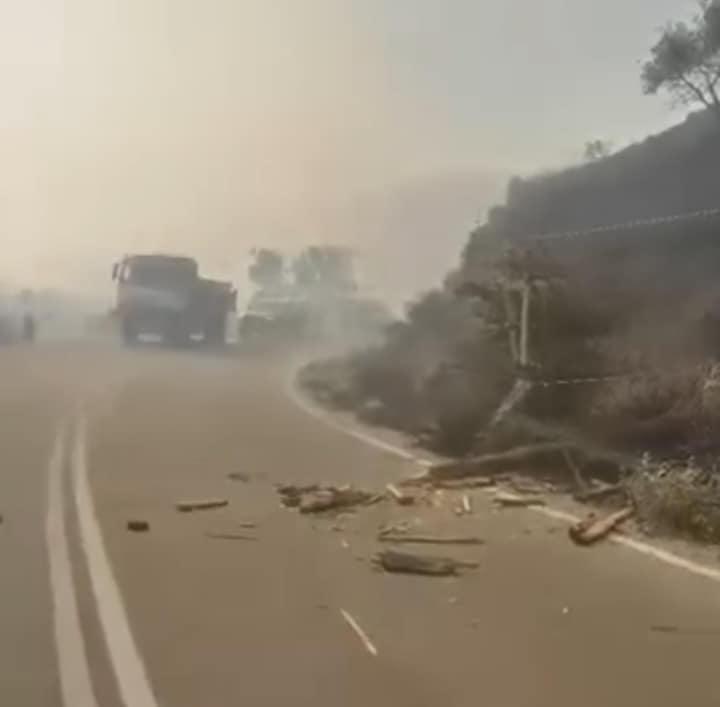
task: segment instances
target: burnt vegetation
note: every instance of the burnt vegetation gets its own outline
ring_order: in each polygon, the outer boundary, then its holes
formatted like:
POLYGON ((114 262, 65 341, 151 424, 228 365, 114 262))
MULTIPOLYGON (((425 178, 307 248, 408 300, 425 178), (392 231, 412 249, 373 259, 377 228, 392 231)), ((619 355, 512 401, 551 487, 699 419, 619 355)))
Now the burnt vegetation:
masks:
POLYGON ((665 92, 677 103, 704 108, 671 129, 613 153, 601 140, 587 143, 584 163, 566 170, 510 180, 505 203, 489 210, 486 222, 471 233, 457 267, 438 288, 409 305, 405 318, 388 328, 382 344, 335 361, 315 363, 302 372, 302 384, 326 404, 356 412, 364 421, 392 426, 414 435, 421 444, 446 455, 469 458, 529 443, 561 442, 625 460, 611 466, 610 479, 632 502, 643 525, 650 531, 684 533, 704 541, 720 541, 717 461, 720 444, 715 432, 720 422, 720 174, 720 1, 704 0, 692 22, 666 25, 640 72, 645 93, 665 92))
MULTIPOLYGON (((450 456, 470 456, 522 443, 565 439, 637 457, 649 451, 654 459, 673 465, 693 457, 705 468, 713 467, 719 444, 713 433, 720 421, 720 375, 715 364, 720 346, 720 215, 713 209, 720 204, 717 185, 720 174, 720 122, 707 112, 690 116, 683 125, 612 155, 563 172, 510 183, 505 205, 492 209, 487 222, 471 233, 457 270, 449 274, 442 286, 408 305, 405 318, 387 328, 381 344, 332 361, 316 362, 301 372, 301 384, 325 404, 354 412, 366 422, 394 427, 414 436, 424 446, 450 456), (519 361, 520 293, 523 286, 530 289, 527 360, 519 361), (501 424, 495 424, 498 413, 519 379, 528 385, 501 424)), ((647 469, 633 487, 639 498, 652 498, 652 508, 665 508, 667 501, 647 491, 647 469)), ((703 539, 716 536, 698 520, 669 523, 703 539)), ((670 489, 687 486, 686 477, 673 474, 670 489)), ((666 528, 668 523, 648 521, 648 528, 666 528)))

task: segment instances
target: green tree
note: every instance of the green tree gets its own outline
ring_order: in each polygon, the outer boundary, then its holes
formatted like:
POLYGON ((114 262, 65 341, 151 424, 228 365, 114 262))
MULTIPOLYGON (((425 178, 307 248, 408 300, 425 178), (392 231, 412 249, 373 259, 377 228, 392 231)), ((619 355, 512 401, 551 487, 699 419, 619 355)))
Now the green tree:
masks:
POLYGON ((676 103, 686 105, 700 104, 712 110, 720 121, 720 98, 718 94, 718 84, 720 80, 720 0, 703 0, 700 4, 700 11, 690 23, 676 22, 667 25, 656 44, 650 49, 650 58, 642 65, 642 79, 643 89, 646 94, 655 94, 662 90, 668 93, 676 103))
POLYGON ((597 139, 586 142, 584 150, 584 158, 588 161, 593 161, 605 158, 610 155, 612 148, 611 144, 605 141, 598 139, 597 139))

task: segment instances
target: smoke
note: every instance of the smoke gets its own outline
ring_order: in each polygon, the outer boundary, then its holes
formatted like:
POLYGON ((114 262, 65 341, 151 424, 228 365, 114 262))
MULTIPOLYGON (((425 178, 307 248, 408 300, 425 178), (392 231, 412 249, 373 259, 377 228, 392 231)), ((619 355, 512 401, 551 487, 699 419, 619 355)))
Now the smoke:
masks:
MULTIPOLYGON (((191 0, 30 0, 26 3, 0 3, 0 105, 2 165, 0 169, 0 230, 3 235, 0 279, 12 286, 56 287, 108 294, 110 264, 126 251, 186 252, 195 255, 210 274, 238 279, 248 250, 257 244, 296 250, 311 242, 362 242, 373 216, 356 216, 364 195, 393 190, 428 168, 428 154, 438 149, 426 138, 437 133, 438 116, 426 111, 418 115, 411 100, 394 91, 384 66, 354 28, 354 4, 325 0, 309 3, 218 0, 205 6, 191 0)), ((402 238, 394 223, 389 239, 402 238)))

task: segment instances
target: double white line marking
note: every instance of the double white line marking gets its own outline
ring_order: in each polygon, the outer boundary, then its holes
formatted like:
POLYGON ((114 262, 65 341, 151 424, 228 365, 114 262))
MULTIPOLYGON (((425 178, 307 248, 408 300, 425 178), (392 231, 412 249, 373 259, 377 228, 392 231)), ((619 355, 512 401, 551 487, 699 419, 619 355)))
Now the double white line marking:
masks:
POLYGON ((57 433, 48 467, 48 504, 46 532, 53 603, 55 635, 62 696, 64 707, 99 707, 92 682, 78 609, 77 592, 71 565, 66 522, 66 509, 64 489, 64 472, 68 460, 71 470, 70 481, 81 541, 99 617, 100 624, 121 697, 126 707, 158 707, 130 628, 121 594, 113 573, 97 518, 88 478, 87 453, 87 421, 81 414, 71 425, 63 424, 57 433), (71 431, 72 448, 69 460, 67 438, 71 431))

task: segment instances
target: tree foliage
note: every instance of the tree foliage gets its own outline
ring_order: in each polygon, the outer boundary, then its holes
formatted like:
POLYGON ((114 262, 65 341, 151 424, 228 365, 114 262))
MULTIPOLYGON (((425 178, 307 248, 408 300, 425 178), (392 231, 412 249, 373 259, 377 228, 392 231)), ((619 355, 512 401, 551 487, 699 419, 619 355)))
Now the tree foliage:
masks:
POLYGON ((248 269, 248 275, 251 281, 257 286, 262 289, 270 289, 280 287, 284 283, 285 273, 284 268, 285 268, 283 256, 276 251, 268 249, 258 249, 253 252, 253 260, 248 269))
POLYGON ((718 84, 720 80, 720 0, 703 0, 700 4, 700 12, 690 23, 676 22, 667 25, 656 44, 651 48, 650 57, 642 66, 642 83, 645 94, 655 94, 662 90, 670 94, 677 103, 688 105, 699 104, 712 109, 720 121, 720 98, 718 94, 718 84))
POLYGON ((600 139, 595 139, 590 141, 586 142, 584 150, 584 158, 588 161, 593 161, 605 158, 605 157, 609 156, 612 150, 612 146, 607 142, 600 139))
POLYGON ((319 287, 333 290, 352 291, 356 289, 352 252, 347 249, 336 246, 311 246, 302 251, 292 264, 292 269, 296 285, 306 288, 313 287, 319 287))

